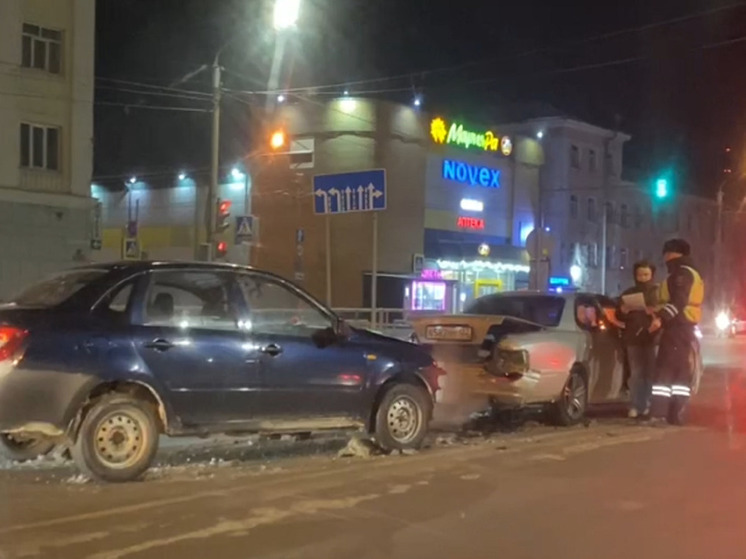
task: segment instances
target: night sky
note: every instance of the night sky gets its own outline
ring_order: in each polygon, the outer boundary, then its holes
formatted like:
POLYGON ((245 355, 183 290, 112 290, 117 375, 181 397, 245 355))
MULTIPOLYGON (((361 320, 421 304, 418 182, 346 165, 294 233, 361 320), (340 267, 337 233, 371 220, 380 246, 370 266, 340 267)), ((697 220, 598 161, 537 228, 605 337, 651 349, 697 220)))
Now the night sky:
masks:
MULTIPOLYGON (((739 153, 746 147, 746 0, 628 0, 618 3, 578 0, 530 0, 489 2, 482 0, 303 0, 301 20, 284 59, 281 82, 291 88, 318 86, 317 95, 339 94, 347 83, 351 92, 410 102, 415 92, 423 94, 424 108, 478 121, 495 122, 553 114, 566 114, 634 135, 625 153, 628 178, 640 180, 668 167, 677 171, 677 188, 711 196, 720 177, 721 151, 729 144, 739 153)), ((223 161, 231 161, 249 151, 251 142, 247 121, 253 106, 264 107, 265 95, 240 91, 267 91, 275 44, 270 0, 98 0, 95 174, 117 182, 120 175, 137 174, 169 178, 178 167, 201 171, 209 166, 210 115, 206 112, 135 108, 144 105, 175 109, 208 109, 208 98, 181 90, 209 91, 209 71, 183 78, 212 60, 216 51, 228 42, 221 61, 226 70, 224 86, 232 91, 226 98, 222 141, 223 161), (136 84, 171 86, 168 97, 142 94, 153 90, 136 84)))

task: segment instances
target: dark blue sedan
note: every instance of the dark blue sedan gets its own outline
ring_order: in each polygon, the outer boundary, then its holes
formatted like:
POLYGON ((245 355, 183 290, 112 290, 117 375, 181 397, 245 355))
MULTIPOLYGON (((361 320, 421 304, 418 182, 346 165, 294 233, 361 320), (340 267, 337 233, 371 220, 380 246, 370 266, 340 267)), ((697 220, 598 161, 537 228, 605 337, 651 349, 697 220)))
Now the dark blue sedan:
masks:
POLYGON ((357 427, 366 429, 385 450, 419 447, 426 434, 442 372, 427 353, 412 344, 348 326, 327 308, 294 285, 274 275, 244 267, 217 264, 137 262, 87 266, 66 271, 27 289, 10 303, 0 306, 0 448, 13 459, 31 459, 58 444, 67 444, 80 469, 97 480, 128 481, 145 473, 156 453, 159 435, 206 435, 216 433, 299 432, 357 427))

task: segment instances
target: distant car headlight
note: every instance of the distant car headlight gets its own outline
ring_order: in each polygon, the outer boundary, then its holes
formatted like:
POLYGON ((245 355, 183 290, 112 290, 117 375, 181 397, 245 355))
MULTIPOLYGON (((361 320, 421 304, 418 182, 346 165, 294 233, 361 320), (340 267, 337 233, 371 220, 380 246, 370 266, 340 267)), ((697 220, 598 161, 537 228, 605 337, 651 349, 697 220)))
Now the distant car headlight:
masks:
POLYGON ((728 316, 725 312, 722 312, 717 315, 716 320, 716 325, 719 330, 726 330, 730 326, 731 322, 728 316))

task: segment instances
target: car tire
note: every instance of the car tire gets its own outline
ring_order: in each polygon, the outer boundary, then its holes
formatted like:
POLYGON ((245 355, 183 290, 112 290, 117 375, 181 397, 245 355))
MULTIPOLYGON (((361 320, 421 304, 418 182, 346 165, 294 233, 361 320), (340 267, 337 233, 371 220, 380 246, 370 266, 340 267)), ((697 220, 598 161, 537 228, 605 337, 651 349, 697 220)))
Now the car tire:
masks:
POLYGON ((374 430, 375 441, 385 453, 397 450, 417 449, 421 446, 427 434, 433 406, 432 400, 428 392, 423 388, 405 382, 392 385, 384 394, 376 411, 374 430))
POLYGON ((10 460, 18 462, 24 462, 34 460, 41 456, 44 456, 50 453, 56 445, 44 437, 36 438, 17 438, 9 434, 2 434, 0 437, 0 454, 10 460))
POLYGON ((570 426, 575 425, 584 420, 588 403, 588 383, 586 377, 580 369, 573 369, 571 372, 559 398, 554 403, 554 415, 555 423, 561 426, 570 426))
POLYGON ((94 401, 83 418, 71 449, 72 458, 81 472, 95 480, 107 482, 127 482, 139 479, 149 468, 157 452, 159 431, 154 407, 149 402, 128 395, 114 393, 105 395, 94 401))

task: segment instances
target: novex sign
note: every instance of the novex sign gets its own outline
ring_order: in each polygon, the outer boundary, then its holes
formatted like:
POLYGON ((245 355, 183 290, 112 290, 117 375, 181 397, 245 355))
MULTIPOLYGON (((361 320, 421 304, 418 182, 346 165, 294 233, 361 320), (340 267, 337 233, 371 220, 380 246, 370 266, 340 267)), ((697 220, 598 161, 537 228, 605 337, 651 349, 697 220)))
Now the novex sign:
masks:
POLYGON ((442 175, 444 179, 471 185, 492 188, 498 188, 500 185, 500 170, 479 166, 472 165, 464 162, 443 159, 442 175))

